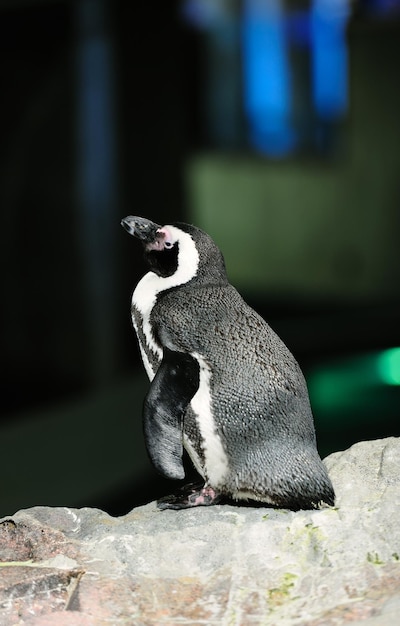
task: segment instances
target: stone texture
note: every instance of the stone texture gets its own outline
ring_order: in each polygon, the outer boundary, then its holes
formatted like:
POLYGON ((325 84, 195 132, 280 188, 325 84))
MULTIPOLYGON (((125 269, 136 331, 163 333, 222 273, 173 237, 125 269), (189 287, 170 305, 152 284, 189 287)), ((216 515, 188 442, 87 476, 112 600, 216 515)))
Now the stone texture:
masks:
POLYGON ((400 476, 400 439, 389 439, 358 443, 347 451, 333 454, 325 460, 337 494, 337 505, 329 510, 292 512, 263 507, 225 505, 181 511, 158 511, 154 503, 135 509, 123 518, 113 518, 100 510, 38 507, 22 511, 0 522, 0 625, 58 626, 147 625, 224 625, 337 626, 343 624, 369 626, 392 626, 400 621, 400 476))

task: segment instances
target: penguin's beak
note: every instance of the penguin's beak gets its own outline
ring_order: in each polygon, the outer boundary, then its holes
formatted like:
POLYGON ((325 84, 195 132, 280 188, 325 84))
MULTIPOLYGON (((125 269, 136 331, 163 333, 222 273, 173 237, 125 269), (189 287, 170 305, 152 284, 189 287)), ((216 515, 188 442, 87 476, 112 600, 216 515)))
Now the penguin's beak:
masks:
POLYGON ((145 218, 134 216, 127 216, 121 220, 122 227, 126 229, 128 233, 138 238, 144 243, 150 243, 154 242, 157 237, 157 232, 161 227, 161 226, 145 218))

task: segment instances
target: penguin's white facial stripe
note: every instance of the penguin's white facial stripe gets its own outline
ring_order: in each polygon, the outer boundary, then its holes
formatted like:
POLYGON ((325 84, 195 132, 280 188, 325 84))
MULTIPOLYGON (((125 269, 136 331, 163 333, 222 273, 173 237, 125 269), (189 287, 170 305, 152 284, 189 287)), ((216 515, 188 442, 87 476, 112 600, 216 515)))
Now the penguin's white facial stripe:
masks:
POLYGON ((156 302, 157 296, 160 292, 185 283, 189 281, 196 275, 199 263, 199 256, 194 242, 191 236, 178 228, 171 226, 166 226, 161 229, 167 238, 174 243, 179 242, 178 268, 171 276, 165 277, 159 276, 153 272, 148 272, 139 282, 133 294, 132 300, 132 304, 139 312, 142 318, 142 329, 146 340, 147 346, 141 346, 142 357, 144 365, 150 379, 154 377, 148 356, 144 359, 143 354, 146 354, 148 349, 161 360, 163 355, 162 347, 155 340, 151 329, 150 320, 151 312, 156 302))
POLYGON ((162 290, 172 287, 187 283, 196 276, 199 264, 199 255, 194 241, 190 235, 176 227, 172 226, 164 226, 162 230, 166 233, 166 240, 174 245, 178 242, 179 246, 178 265, 177 269, 173 275, 166 278, 162 278, 163 281, 172 281, 167 287, 162 287, 162 290))
POLYGON ((164 277, 156 275, 154 272, 148 272, 139 282, 134 292, 132 302, 144 317, 144 313, 149 315, 155 303, 157 294, 163 291, 188 282, 196 275, 199 263, 199 256, 194 242, 190 235, 172 226, 167 226, 168 230, 174 243, 179 242, 178 268, 171 276, 164 277))
POLYGON ((192 409, 197 417, 198 424, 202 439, 204 448, 205 464, 205 470, 209 482, 215 489, 222 483, 229 470, 228 459, 217 431, 212 411, 210 385, 211 375, 211 371, 203 357, 196 353, 191 354, 198 362, 200 366, 200 381, 199 388, 191 402, 192 409))

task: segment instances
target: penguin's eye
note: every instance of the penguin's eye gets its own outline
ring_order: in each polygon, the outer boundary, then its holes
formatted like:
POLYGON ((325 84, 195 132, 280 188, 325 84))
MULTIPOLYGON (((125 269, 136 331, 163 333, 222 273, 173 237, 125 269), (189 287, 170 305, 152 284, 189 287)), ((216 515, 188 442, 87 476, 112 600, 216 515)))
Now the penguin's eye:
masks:
POLYGON ((165 241, 164 243, 164 247, 167 249, 171 249, 172 248, 174 244, 173 243, 169 241, 165 241))

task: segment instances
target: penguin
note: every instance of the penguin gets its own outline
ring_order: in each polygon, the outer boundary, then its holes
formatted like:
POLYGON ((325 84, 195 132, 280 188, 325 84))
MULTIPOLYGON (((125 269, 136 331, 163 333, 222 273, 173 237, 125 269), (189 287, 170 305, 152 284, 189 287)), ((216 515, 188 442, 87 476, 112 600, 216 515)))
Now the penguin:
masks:
POLYGON ((185 476, 183 457, 185 449, 202 480, 200 484, 186 485, 176 493, 158 500, 158 507, 176 509, 210 505, 223 501, 250 502, 294 510, 334 506, 335 494, 329 477, 317 450, 314 423, 305 379, 295 358, 267 322, 248 305, 228 279, 223 255, 210 236, 195 226, 179 222, 162 226, 142 217, 128 216, 121 221, 122 226, 142 243, 149 270, 138 283, 132 295, 131 314, 144 366, 151 383, 143 405, 143 432, 149 457, 157 470, 169 479, 182 480, 185 476))

